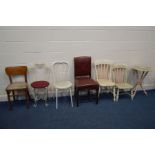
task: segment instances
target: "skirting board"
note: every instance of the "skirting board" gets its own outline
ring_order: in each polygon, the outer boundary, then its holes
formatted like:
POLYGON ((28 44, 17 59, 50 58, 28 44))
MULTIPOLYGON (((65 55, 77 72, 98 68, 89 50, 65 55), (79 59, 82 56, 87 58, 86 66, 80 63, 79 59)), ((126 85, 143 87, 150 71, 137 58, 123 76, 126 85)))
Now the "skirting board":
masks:
MULTIPOLYGON (((146 84, 147 85, 143 85, 144 89, 148 90, 155 89, 155 85, 154 84, 150 85, 146 84)), ((0 97, 0 102, 8 101, 7 100, 7 95, 5 94, 1 94, 0 97)), ((55 95, 54 91, 49 91, 49 95, 48 93, 49 98, 52 97, 56 96, 55 95)), ((70 93, 62 92, 59 94, 58 95, 58 96, 63 95, 64 96, 68 96, 69 94, 70 93)), ((30 91, 30 95, 33 99, 33 95, 30 91)), ((74 94, 74 93, 75 92, 71 93, 74 94)), ((140 90, 142 89, 137 89, 140 90)))

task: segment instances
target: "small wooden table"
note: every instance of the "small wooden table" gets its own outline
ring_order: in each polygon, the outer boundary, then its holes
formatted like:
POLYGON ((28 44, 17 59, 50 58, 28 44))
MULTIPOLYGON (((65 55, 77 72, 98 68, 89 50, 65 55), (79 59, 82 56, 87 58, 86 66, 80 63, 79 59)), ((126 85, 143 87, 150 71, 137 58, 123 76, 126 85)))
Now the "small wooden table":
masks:
POLYGON ((132 100, 135 96, 138 88, 139 86, 143 91, 146 96, 147 96, 147 93, 145 89, 143 88, 142 84, 144 80, 147 75, 151 70, 151 68, 150 67, 142 66, 136 66, 132 68, 136 75, 137 79, 137 81, 135 85, 132 90, 132 100))

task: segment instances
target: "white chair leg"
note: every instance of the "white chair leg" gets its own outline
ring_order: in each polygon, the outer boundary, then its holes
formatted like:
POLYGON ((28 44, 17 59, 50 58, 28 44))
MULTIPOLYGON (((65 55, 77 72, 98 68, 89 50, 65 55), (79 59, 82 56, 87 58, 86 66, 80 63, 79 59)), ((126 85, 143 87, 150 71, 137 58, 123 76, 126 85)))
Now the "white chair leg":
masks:
POLYGON ((113 88, 113 97, 114 103, 116 100, 116 91, 114 86, 113 88))
POLYGON ((69 89, 70 93, 71 105, 73 108, 73 101, 72 96, 72 92, 71 88, 69 89))
POLYGON ((131 94, 131 99, 133 102, 134 95, 133 97, 133 92, 132 89, 130 93, 131 93, 130 96, 131 94))
POLYGON ((56 109, 58 109, 58 89, 56 89, 56 109))
POLYGON ((37 106, 37 93, 35 88, 34 91, 34 102, 35 102, 33 106, 34 107, 36 108, 37 106))
POLYGON ((47 108, 48 104, 47 102, 48 98, 48 88, 49 87, 45 88, 45 95, 44 93, 45 97, 45 105, 47 108))
POLYGON ((117 97, 116 101, 118 102, 119 96, 119 89, 117 89, 117 97))
POLYGON ((100 95, 101 89, 100 85, 99 87, 98 98, 100 95))

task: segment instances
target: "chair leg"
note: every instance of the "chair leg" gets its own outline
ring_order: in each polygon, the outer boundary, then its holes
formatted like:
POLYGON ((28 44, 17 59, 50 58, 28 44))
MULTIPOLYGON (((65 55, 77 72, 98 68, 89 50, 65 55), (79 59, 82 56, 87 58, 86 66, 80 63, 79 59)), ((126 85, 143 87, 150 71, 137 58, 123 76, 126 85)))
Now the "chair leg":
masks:
POLYGON ((76 87, 74 87, 74 97, 76 100, 76 87))
POLYGON ((116 100, 118 103, 119 95, 119 89, 117 89, 117 95, 116 100))
POLYGON ((90 101, 90 92, 89 88, 87 92, 88 98, 90 101))
POLYGON ((116 90, 114 86, 113 88, 113 97, 114 103, 116 100, 116 90))
POLYGON ((46 87, 45 90, 45 95, 44 93, 45 99, 45 105, 47 108, 48 104, 47 102, 48 98, 48 87, 46 87))
POLYGON ((79 90, 77 88, 76 93, 76 98, 77 108, 79 105, 79 90))
POLYGON ((70 91, 69 89, 70 93, 71 105, 73 108, 73 102, 72 95, 72 91, 70 87, 70 91))
POLYGON ((38 89, 34 88, 34 102, 36 102, 32 105, 36 108, 37 106, 37 90, 38 89))
POLYGON ((26 102, 26 106, 28 110, 29 107, 29 97, 28 92, 29 94, 28 89, 26 89, 25 92, 26 102))
POLYGON ((96 91, 96 104, 98 104, 99 96, 99 88, 97 88, 96 91))
POLYGON ((132 102, 133 100, 133 91, 132 90, 130 91, 131 95, 130 93, 131 97, 132 102))
POLYGON ((10 97, 10 91, 7 91, 7 94, 9 106, 9 110, 11 111, 12 109, 12 105, 10 97))
POLYGON ((101 87, 99 87, 98 94, 98 99, 100 97, 101 89, 101 87))
POLYGON ((55 94, 56 92, 56 109, 58 109, 58 90, 57 88, 55 94))
POLYGON ((12 92, 13 96, 13 100, 15 101, 15 91, 13 90, 12 92))

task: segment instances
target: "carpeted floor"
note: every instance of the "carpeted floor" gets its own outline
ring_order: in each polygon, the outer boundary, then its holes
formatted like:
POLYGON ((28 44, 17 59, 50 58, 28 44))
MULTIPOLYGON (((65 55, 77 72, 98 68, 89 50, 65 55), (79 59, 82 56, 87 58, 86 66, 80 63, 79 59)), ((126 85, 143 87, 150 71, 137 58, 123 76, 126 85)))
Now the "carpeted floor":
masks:
POLYGON ((45 107, 43 101, 40 101, 36 109, 32 106, 33 102, 31 102, 30 109, 26 109, 24 101, 19 101, 15 103, 13 107, 13 111, 8 111, 8 106, 7 102, 0 102, 0 128, 3 129, 155 129, 155 90, 150 90, 152 91, 148 91, 149 96, 147 98, 142 92, 138 92, 136 96, 132 102, 128 96, 121 96, 118 103, 112 101, 112 96, 104 93, 101 97, 98 105, 95 104, 95 101, 92 97, 89 101, 87 97, 80 97, 80 104, 78 108, 76 106, 74 101, 74 107, 72 108, 69 103, 70 102, 69 97, 63 97, 59 98, 59 108, 57 111, 55 108, 55 100, 49 100, 49 106, 45 107))

